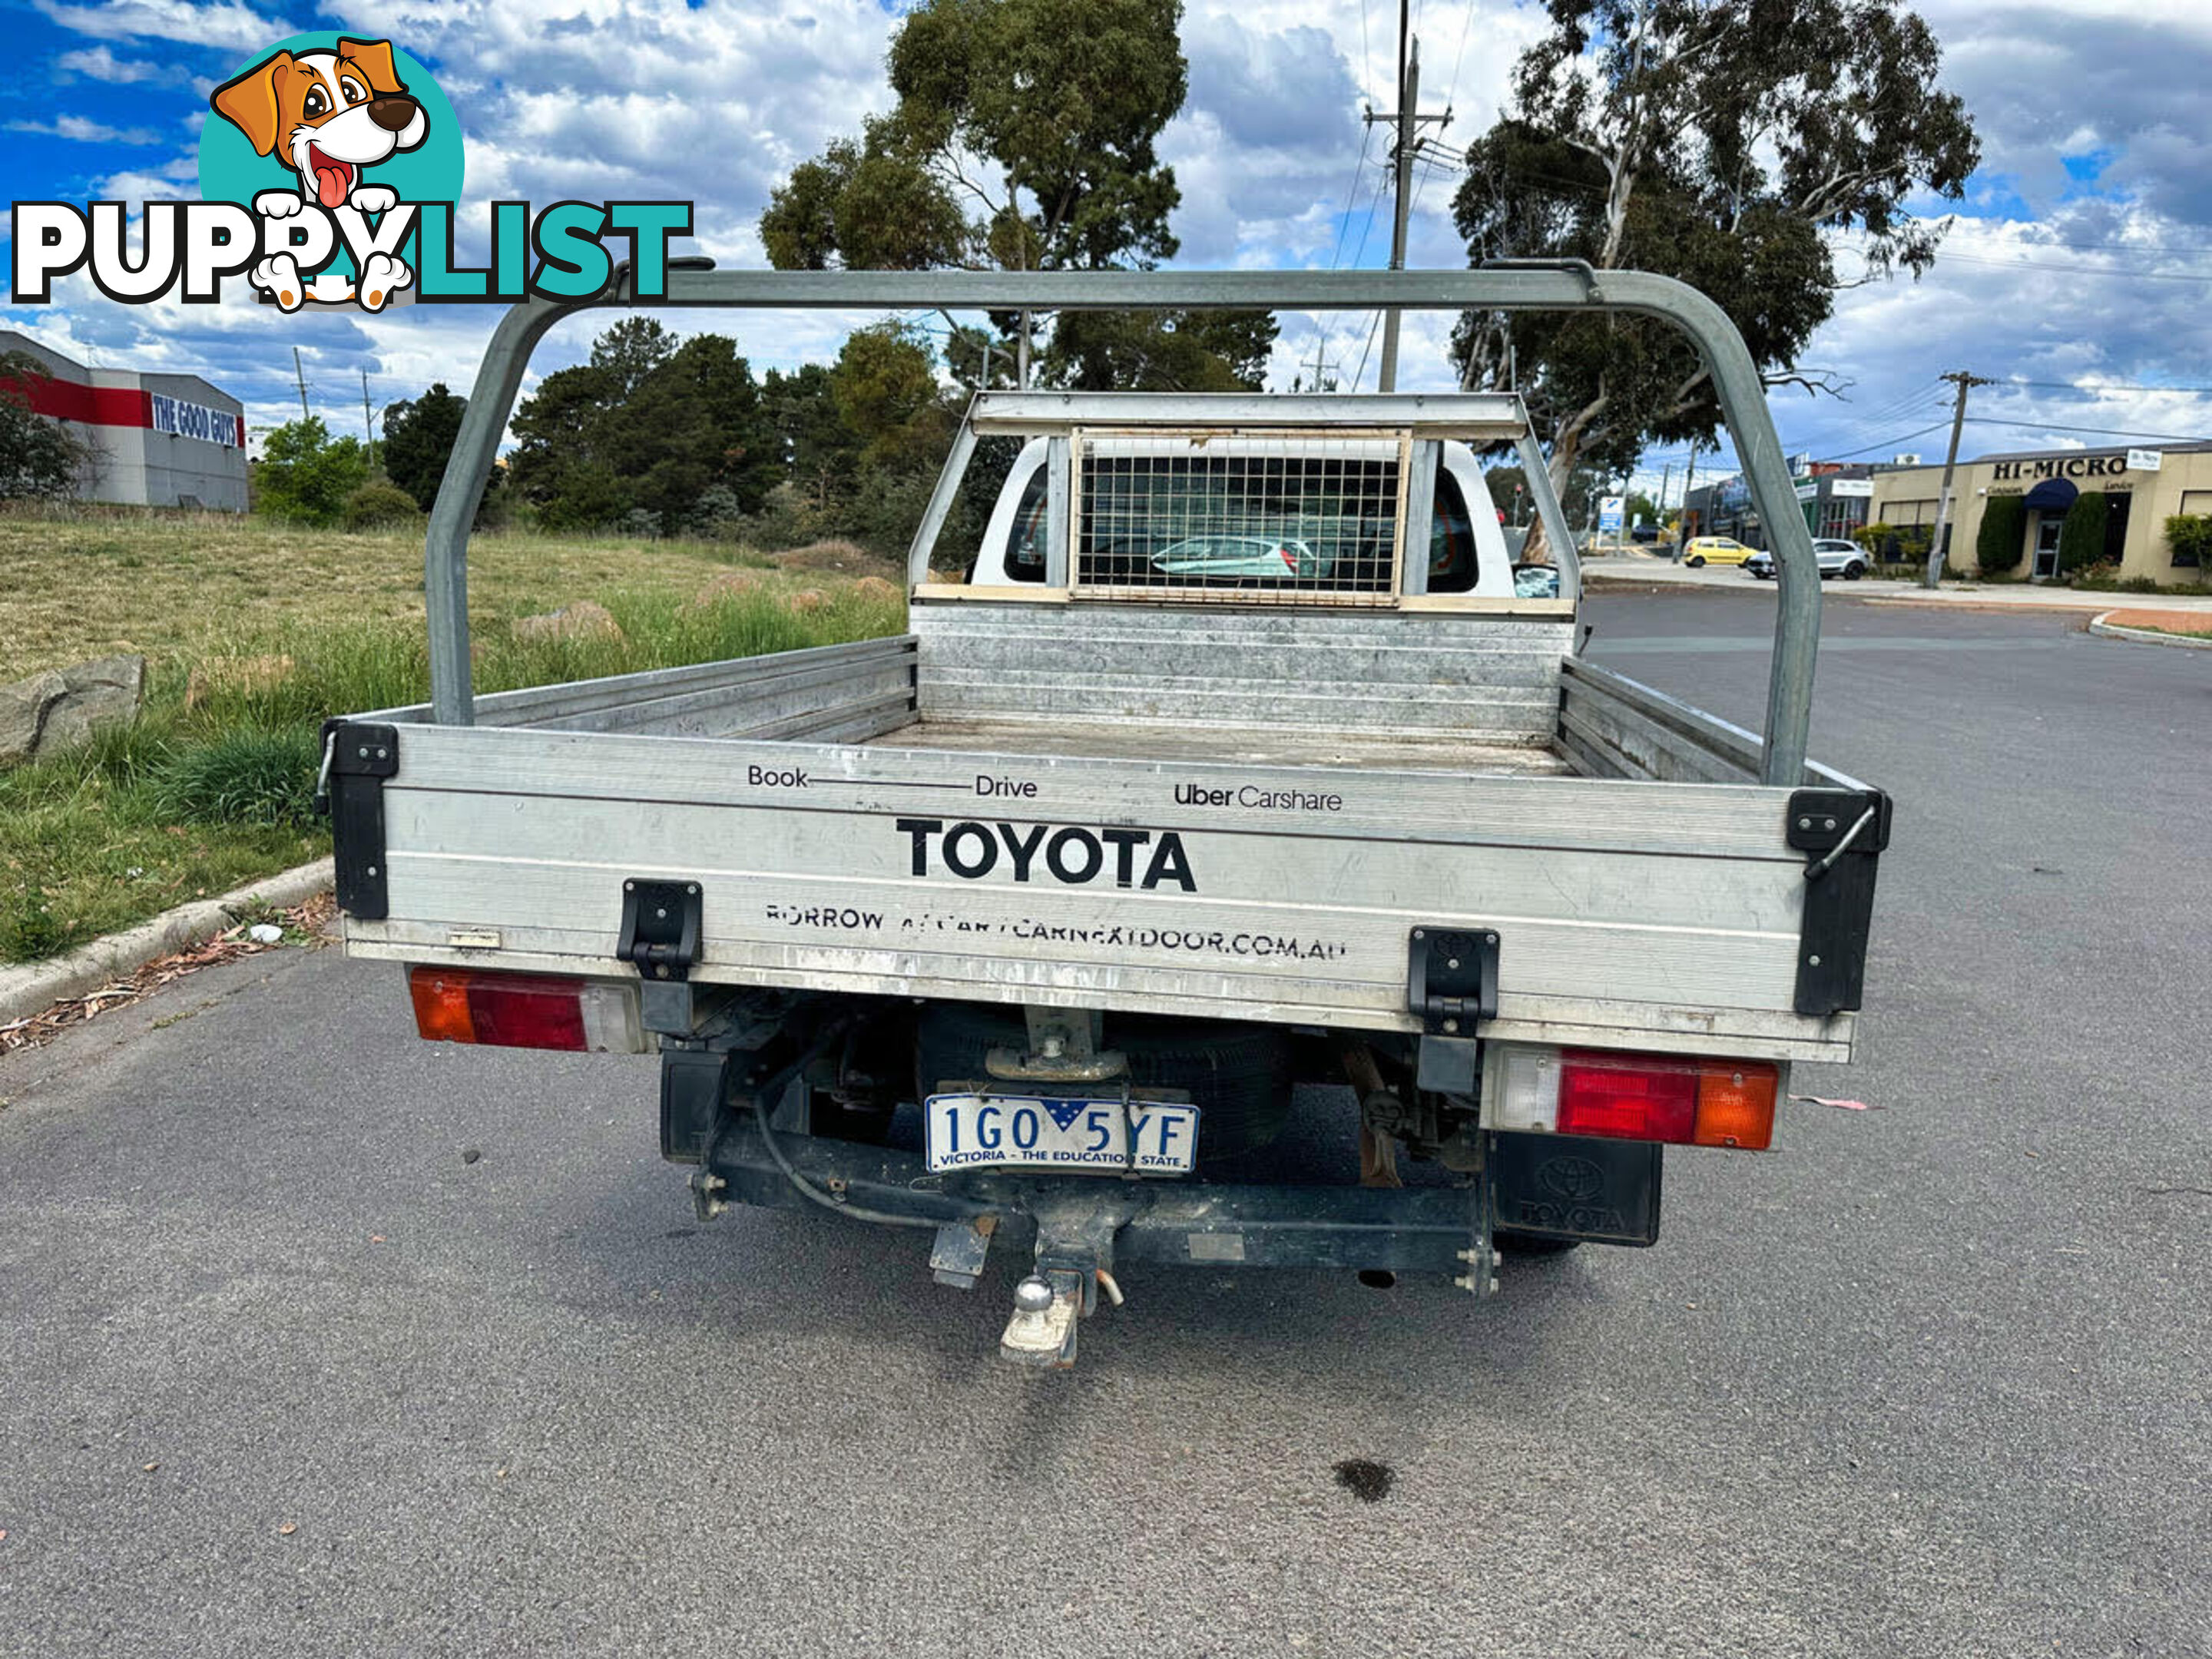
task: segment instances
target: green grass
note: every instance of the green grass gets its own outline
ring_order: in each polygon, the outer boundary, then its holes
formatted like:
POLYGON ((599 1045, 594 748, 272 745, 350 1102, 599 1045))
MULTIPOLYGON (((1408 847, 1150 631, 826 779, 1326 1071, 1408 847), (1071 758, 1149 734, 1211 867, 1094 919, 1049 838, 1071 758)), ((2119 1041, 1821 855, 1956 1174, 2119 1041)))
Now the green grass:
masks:
MULTIPOLYGON (((174 642, 150 653, 147 707, 137 724, 60 756, 0 774, 0 963, 42 958, 196 897, 210 896, 327 852, 327 829, 306 811, 325 717, 426 701, 428 675, 418 593, 395 611, 310 592, 327 572, 286 567, 287 538, 259 526, 220 526, 228 558, 250 551, 265 562, 269 603, 210 605, 171 556, 134 568, 130 603, 147 621, 127 620, 125 641, 111 637, 122 595, 106 592, 97 617, 57 648, 51 627, 30 661, 0 669, 0 678, 149 639, 157 629, 174 642), (240 663, 289 658, 282 672, 240 673, 240 663), (185 706, 197 670, 201 694, 185 706)), ((485 692, 834 643, 896 632, 905 625, 902 599, 836 575, 763 569, 752 590, 704 593, 712 578, 754 556, 698 544, 657 544, 620 582, 599 580, 599 549, 636 550, 621 544, 532 542, 545 556, 526 580, 519 562, 473 591, 476 690, 485 692), (621 636, 526 640, 513 632, 512 618, 586 599, 605 605, 620 626, 621 636), (801 588, 823 595, 819 607, 796 611, 787 601, 801 588)), ((76 560, 128 557, 77 546, 88 531, 128 544, 133 523, 52 525, 29 584, 17 580, 9 550, 34 542, 24 518, 0 520, 0 640, 17 641, 26 616, 52 616, 48 602, 76 560)), ((155 541, 174 551, 176 526, 156 525, 155 541)), ((375 538, 340 538, 381 548, 375 538)))
POLYGON ((2118 624, 2136 632, 2160 634, 2166 636, 2203 641, 2212 640, 2212 620, 2208 620, 2207 626, 2192 629, 2172 629, 2144 624, 2129 623, 2118 624))

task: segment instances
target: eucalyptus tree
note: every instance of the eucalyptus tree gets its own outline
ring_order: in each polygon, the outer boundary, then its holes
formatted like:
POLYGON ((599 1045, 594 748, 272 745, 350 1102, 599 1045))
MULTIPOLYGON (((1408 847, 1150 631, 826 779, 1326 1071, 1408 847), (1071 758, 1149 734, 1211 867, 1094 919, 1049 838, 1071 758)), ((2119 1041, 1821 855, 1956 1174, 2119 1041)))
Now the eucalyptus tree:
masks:
MULTIPOLYGON (((1913 211, 1922 201, 1960 199, 1979 155, 1978 137, 1962 100, 1939 86, 1940 46, 1923 20, 1892 0, 1549 0, 1550 30, 1520 58, 1500 119, 1467 150, 1468 172, 1452 206, 1473 264, 1498 258, 1577 258, 1601 270, 1631 267, 1681 277, 1728 311, 1771 386, 1837 390, 1833 374, 1800 368, 1802 355, 1844 288, 1929 268, 1948 223, 1913 211)), ((1479 389, 1517 383, 1547 444, 1555 486, 1581 462, 1624 474, 1647 445, 1711 440, 1721 418, 1708 372, 1682 337, 1666 325, 1634 318, 1468 313, 1455 329, 1453 352, 1465 384, 1479 389)))

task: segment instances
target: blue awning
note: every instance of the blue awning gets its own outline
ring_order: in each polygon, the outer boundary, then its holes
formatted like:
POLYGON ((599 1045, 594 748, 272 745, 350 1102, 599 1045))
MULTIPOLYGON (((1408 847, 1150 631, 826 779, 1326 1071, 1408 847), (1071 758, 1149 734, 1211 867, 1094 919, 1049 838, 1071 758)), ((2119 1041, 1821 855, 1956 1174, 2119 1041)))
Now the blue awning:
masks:
POLYGON ((2051 478, 2038 483, 2023 498, 2026 509, 2062 514, 2074 504, 2079 494, 2076 485, 2064 478, 2051 478))

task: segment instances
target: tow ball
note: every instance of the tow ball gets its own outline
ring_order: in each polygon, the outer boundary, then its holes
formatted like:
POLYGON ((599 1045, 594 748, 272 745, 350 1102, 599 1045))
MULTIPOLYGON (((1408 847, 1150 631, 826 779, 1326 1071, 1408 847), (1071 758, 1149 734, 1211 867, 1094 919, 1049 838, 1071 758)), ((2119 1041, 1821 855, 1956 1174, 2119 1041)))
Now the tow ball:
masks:
MULTIPOLYGON (((1070 1194, 1029 1193, 1026 1206, 1036 1222, 1035 1267, 1016 1286, 1013 1310, 1002 1337, 1000 1356, 1014 1363, 1039 1369, 1067 1370, 1075 1364, 1080 1322, 1096 1312, 1101 1294, 1116 1306, 1124 1299, 1111 1270, 1114 1237, 1144 1206, 1143 1194, 1122 1189, 1070 1194)), ((979 1283, 998 1218, 986 1215, 969 1221, 948 1222, 939 1228, 929 1261, 938 1282, 965 1290, 979 1283)))

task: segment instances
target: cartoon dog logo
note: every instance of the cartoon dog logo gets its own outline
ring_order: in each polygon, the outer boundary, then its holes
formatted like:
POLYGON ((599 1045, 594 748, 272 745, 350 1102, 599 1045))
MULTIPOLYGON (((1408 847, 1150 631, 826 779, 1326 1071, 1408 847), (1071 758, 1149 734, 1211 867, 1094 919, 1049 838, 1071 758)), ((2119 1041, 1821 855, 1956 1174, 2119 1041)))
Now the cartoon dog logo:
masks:
MULTIPOLYGON (((332 51, 279 52, 216 88, 210 97, 212 109, 242 131, 258 155, 284 159, 299 179, 299 190, 259 191, 252 204, 256 213, 278 221, 298 215, 312 202, 330 211, 346 206, 364 213, 385 213, 398 203, 396 191, 362 181, 365 169, 422 144, 429 129, 427 113, 398 76, 390 41, 340 39, 332 51)), ((412 286, 414 273, 403 259, 379 252, 364 258, 356 281, 332 272, 305 281, 290 253, 277 252, 262 259, 249 272, 249 280, 289 313, 307 300, 335 303, 356 299, 368 310, 379 311, 397 291, 412 286)))

